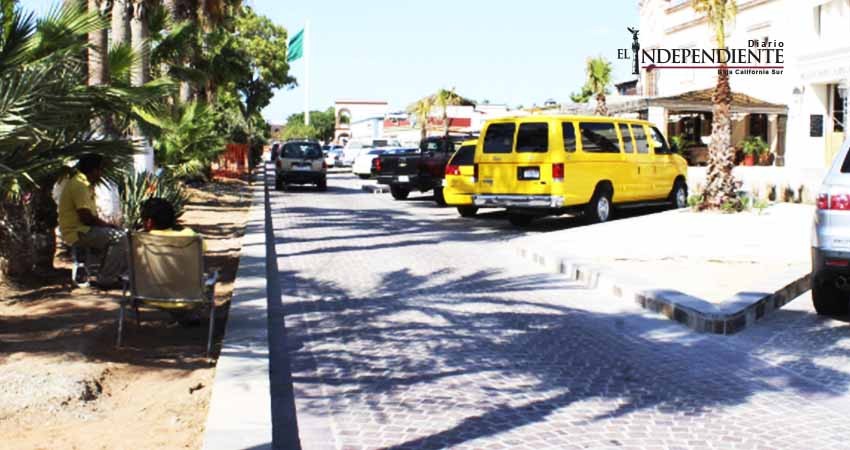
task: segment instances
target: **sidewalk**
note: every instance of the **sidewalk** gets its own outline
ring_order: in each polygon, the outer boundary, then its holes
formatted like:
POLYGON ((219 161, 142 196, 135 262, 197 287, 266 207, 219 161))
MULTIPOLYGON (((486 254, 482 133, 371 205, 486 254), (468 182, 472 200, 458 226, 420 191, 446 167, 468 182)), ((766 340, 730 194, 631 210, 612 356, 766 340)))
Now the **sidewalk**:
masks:
POLYGON ((810 263, 809 240, 813 210, 810 205, 778 204, 770 207, 760 215, 756 212, 739 214, 695 213, 688 210, 673 211, 517 239, 513 241, 520 254, 552 270, 603 288, 611 289, 615 295, 632 299, 648 309, 657 311, 696 330, 724 334, 734 333, 808 290, 810 263))

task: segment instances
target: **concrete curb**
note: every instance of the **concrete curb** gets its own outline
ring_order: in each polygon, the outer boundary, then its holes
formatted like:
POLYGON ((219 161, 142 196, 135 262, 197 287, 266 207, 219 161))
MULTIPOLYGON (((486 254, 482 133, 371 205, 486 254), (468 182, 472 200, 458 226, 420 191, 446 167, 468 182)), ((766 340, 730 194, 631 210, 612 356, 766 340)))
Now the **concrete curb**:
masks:
POLYGON ((582 282, 586 287, 602 289, 620 298, 631 299, 644 308, 661 314, 694 330, 701 332, 728 335, 736 333, 776 310, 810 289, 811 283, 811 274, 806 274, 801 277, 797 274, 785 273, 777 274, 776 279, 794 279, 789 283, 771 293, 759 292, 742 292, 719 304, 710 302, 673 290, 660 290, 643 287, 638 283, 618 279, 606 273, 604 268, 597 267, 563 258, 544 255, 528 248, 516 248, 519 255, 545 268, 551 272, 565 275, 572 280, 582 282))
POLYGON ((295 417, 290 368, 285 343, 286 336, 283 321, 274 234, 271 217, 267 172, 261 169, 254 178, 252 204, 242 243, 242 249, 227 323, 216 371, 202 448, 209 450, 300 448, 295 417))

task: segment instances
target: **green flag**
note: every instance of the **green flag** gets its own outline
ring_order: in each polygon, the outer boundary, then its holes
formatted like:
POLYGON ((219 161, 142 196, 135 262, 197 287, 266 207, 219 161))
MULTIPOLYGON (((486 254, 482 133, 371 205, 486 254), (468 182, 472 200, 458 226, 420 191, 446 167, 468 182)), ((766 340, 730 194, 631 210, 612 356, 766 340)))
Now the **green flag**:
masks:
POLYGON ((288 51, 287 62, 291 62, 299 59, 303 57, 304 31, 302 28, 289 42, 289 46, 288 51))

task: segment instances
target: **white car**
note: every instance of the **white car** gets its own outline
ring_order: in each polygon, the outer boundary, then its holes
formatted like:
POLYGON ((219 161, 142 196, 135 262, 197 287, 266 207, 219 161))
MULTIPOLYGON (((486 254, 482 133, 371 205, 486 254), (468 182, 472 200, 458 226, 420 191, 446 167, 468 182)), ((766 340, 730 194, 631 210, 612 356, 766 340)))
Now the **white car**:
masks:
POLYGON ((386 148, 399 147, 400 145, 397 140, 376 139, 365 142, 357 141, 349 141, 343 150, 342 165, 347 167, 353 165, 358 156, 368 150, 375 148, 386 148))
POLYGON ((355 160, 352 167, 352 172, 362 179, 367 179, 371 177, 371 171, 374 159, 387 151, 386 149, 373 149, 371 150, 361 152, 359 156, 355 160))
POLYGON ((341 147, 337 148, 330 148, 324 152, 324 156, 325 162, 328 168, 338 167, 342 167, 342 151, 341 147))

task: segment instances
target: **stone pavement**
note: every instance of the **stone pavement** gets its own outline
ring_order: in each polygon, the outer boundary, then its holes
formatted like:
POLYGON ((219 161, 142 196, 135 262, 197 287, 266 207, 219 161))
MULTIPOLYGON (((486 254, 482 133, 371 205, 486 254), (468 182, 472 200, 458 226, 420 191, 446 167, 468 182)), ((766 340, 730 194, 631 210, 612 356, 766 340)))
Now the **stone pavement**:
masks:
POLYGON ((307 449, 416 448, 570 449, 574 448, 693 449, 847 449, 850 370, 850 329, 845 322, 815 317, 805 296, 763 321, 734 336, 698 334, 628 302, 547 273, 517 256, 506 240, 575 225, 569 219, 545 222, 529 232, 512 229, 498 212, 470 220, 460 219, 453 210, 436 208, 429 197, 396 202, 387 195, 366 194, 349 174, 330 177, 328 193, 299 189, 271 195, 275 244, 301 447, 307 449))

